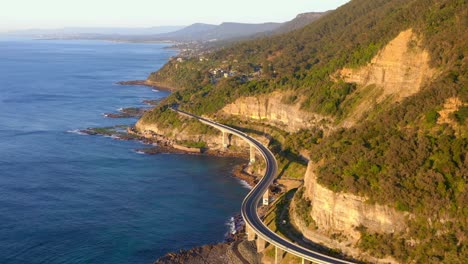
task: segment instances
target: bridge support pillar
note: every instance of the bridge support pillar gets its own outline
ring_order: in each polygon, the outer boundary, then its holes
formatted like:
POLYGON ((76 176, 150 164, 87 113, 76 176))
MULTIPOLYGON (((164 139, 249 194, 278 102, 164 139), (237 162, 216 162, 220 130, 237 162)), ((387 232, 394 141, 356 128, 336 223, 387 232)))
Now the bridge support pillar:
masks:
POLYGON ((248 241, 252 241, 255 240, 255 234, 253 230, 248 223, 246 223, 246 227, 247 239, 248 241))
POLYGON ((269 189, 267 189, 263 195, 263 205, 269 205, 269 189))
POLYGON ((228 132, 222 131, 222 142, 223 148, 227 148, 230 144, 230 134, 228 132))
POLYGON ((260 253, 264 251, 266 246, 266 241, 263 239, 259 237, 258 236, 256 242, 257 248, 257 252, 260 253))
POLYGON ((275 247, 275 264, 279 264, 282 260, 283 259, 284 251, 281 249, 277 247, 275 247))
POLYGON ((255 161, 255 147, 252 145, 250 145, 250 163, 254 163, 255 161))

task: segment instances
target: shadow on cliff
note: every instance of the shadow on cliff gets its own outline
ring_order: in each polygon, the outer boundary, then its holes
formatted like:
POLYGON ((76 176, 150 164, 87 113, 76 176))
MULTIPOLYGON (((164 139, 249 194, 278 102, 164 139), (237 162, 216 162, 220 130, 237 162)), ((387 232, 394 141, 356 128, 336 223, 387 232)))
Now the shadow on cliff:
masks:
POLYGON ((274 154, 279 156, 287 161, 281 163, 285 164, 280 170, 279 175, 278 173, 277 179, 281 179, 290 166, 294 163, 299 163, 306 166, 307 162, 300 156, 298 154, 294 153, 287 149, 284 149, 284 147, 281 143, 268 133, 262 132, 254 129, 237 126, 233 124, 228 124, 233 128, 242 131, 242 132, 259 136, 264 137, 270 140, 268 148, 269 147, 274 154))

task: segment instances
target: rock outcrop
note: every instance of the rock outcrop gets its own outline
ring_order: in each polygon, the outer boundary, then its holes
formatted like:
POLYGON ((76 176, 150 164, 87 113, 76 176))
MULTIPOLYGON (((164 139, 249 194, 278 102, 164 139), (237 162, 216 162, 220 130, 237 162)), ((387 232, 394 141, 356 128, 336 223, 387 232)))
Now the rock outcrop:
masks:
MULTIPOLYGON (((160 135, 165 137, 175 142, 185 141, 200 142, 205 142, 208 148, 213 149, 219 149, 223 147, 221 132, 214 134, 199 133, 195 131, 191 131, 188 127, 161 129, 157 123, 145 123, 141 119, 136 123, 135 127, 138 132, 148 138, 153 137, 160 135)), ((229 139, 230 145, 246 148, 250 146, 246 142, 239 138, 234 136, 229 135, 229 139)))
POLYGON ((468 103, 464 103, 460 98, 456 97, 452 97, 450 98, 449 98, 445 101, 442 109, 438 111, 439 117, 437 120, 437 124, 441 125, 442 124, 449 124, 452 128, 456 129, 459 127, 456 123, 451 117, 452 114, 457 111, 462 107, 464 106, 468 106, 468 103))
POLYGON ((319 229, 328 232, 341 232, 356 240, 360 238, 360 233, 354 229, 360 226, 366 227, 368 231, 379 233, 391 233, 403 231, 406 228, 405 223, 405 215, 387 206, 369 203, 365 197, 358 196, 346 193, 336 193, 318 183, 314 170, 315 166, 310 161, 304 179, 304 188, 305 186, 304 196, 310 200, 312 204, 312 208, 311 215, 319 229))
POLYGON ((169 253, 156 261, 155 264, 215 264, 224 263, 241 264, 246 263, 259 264, 260 262, 258 255, 256 253, 255 243, 243 240, 240 240, 233 243, 222 243, 215 245, 206 245, 188 250, 181 250, 175 253, 169 253))
POLYGON ((343 69, 340 73, 341 77, 348 82, 354 82, 363 86, 374 84, 379 87, 383 87, 383 92, 382 97, 390 95, 394 95, 399 99, 409 96, 418 92, 425 81, 429 80, 434 76, 435 70, 429 66, 430 56, 428 52, 422 48, 419 40, 412 30, 412 28, 402 32, 394 39, 387 44, 371 61, 368 65, 357 69, 343 69))
POLYGON ((411 28, 400 33, 396 38, 391 41, 374 57, 368 65, 356 69, 346 68, 339 71, 335 77, 340 78, 347 82, 358 84, 357 95, 367 87, 371 90, 366 90, 364 94, 360 94, 361 99, 350 115, 350 119, 343 123, 345 127, 351 127, 367 111, 373 108, 376 104, 380 103, 387 98, 391 97, 391 101, 396 102, 400 101, 404 98, 417 93, 427 81, 433 79, 436 74, 436 70, 430 67, 430 54, 422 47, 421 42, 411 28))
POLYGON ((407 215, 387 206, 369 203, 366 198, 346 193, 336 193, 329 189, 318 183, 314 170, 316 166, 310 161, 304 179, 304 198, 311 201, 312 209, 310 214, 315 224, 315 228, 306 227, 302 221, 295 215, 293 209, 291 218, 294 224, 303 235, 305 239, 325 245, 327 247, 338 249, 347 255, 355 257, 359 259, 365 259, 375 262, 393 263, 395 260, 388 258, 383 260, 374 258, 369 255, 358 250, 355 246, 361 237, 361 233, 357 229, 364 228, 371 233, 395 233, 404 232, 407 227, 405 223, 407 215))

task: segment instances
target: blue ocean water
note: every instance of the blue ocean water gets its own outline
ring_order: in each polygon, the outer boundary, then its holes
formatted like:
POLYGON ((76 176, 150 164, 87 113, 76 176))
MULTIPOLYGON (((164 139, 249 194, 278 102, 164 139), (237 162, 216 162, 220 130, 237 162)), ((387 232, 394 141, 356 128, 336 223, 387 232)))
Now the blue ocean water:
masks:
POLYGON ((151 263, 158 257, 175 250, 221 241, 227 229, 226 223, 230 216, 239 211, 241 202, 247 191, 238 181, 230 176, 230 169, 241 160, 229 158, 163 154, 153 156, 136 154, 133 150, 144 146, 139 142, 120 141, 100 136, 87 136, 70 132, 79 129, 134 123, 136 119, 108 119, 102 113, 113 112, 122 107, 141 106, 143 100, 167 96, 165 91, 156 92, 147 87, 114 85, 116 81, 142 79, 161 66, 176 52, 164 48, 164 44, 135 44, 89 41, 23 40, 0 40, 0 263, 151 263))

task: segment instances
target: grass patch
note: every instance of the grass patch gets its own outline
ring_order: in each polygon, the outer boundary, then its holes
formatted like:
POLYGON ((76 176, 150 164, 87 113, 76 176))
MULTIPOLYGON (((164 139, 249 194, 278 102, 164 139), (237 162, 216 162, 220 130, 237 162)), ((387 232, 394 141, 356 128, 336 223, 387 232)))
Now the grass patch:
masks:
POLYGON ((205 148, 207 147, 206 142, 201 141, 195 142, 197 141, 183 140, 185 141, 180 141, 178 142, 180 145, 192 148, 205 148))

